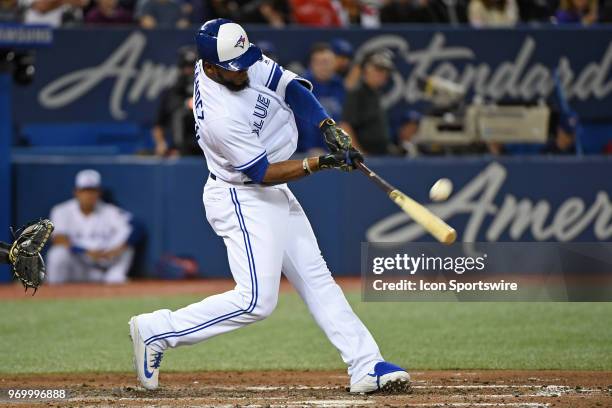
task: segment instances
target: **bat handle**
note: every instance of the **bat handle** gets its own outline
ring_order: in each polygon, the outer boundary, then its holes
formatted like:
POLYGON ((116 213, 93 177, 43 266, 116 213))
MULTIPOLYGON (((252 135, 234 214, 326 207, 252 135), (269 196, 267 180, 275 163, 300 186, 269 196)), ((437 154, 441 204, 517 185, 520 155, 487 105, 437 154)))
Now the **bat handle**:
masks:
POLYGON ((356 161, 355 164, 356 168, 359 170, 374 182, 378 186, 384 191, 388 194, 397 189, 396 188, 384 180, 373 171, 365 165, 365 163, 361 161, 356 161))

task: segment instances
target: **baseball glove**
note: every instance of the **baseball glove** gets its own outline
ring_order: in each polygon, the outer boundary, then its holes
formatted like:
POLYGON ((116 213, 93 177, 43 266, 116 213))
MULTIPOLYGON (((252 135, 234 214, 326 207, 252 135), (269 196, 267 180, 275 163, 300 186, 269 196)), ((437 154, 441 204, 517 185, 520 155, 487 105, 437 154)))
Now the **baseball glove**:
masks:
POLYGON ((54 228, 52 222, 47 219, 41 219, 27 224, 20 229, 11 231, 14 237, 14 241, 9 251, 9 260, 13 267, 14 274, 21 282, 27 292, 28 288, 34 288, 34 294, 43 281, 45 276, 45 265, 40 252, 44 247, 50 236, 54 228))

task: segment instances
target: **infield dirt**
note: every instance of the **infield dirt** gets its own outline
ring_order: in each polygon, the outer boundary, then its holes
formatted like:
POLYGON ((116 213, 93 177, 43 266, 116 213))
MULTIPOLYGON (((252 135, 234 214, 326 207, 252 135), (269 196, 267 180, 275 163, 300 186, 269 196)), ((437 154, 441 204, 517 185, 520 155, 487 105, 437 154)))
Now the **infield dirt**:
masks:
POLYGON ((612 372, 528 371, 470 371, 440 371, 412 372, 413 385, 411 394, 397 395, 351 395, 346 390, 347 375, 340 371, 308 372, 283 371, 162 373, 160 377, 161 388, 153 392, 137 387, 134 374, 104 374, 0 375, 0 386, 4 391, 2 407, 200 407, 204 406, 299 407, 304 406, 327 407, 359 406, 368 407, 392 406, 413 407, 560 407, 612 407, 612 372), (70 395, 67 400, 25 401, 6 401, 6 389, 66 389, 70 395))

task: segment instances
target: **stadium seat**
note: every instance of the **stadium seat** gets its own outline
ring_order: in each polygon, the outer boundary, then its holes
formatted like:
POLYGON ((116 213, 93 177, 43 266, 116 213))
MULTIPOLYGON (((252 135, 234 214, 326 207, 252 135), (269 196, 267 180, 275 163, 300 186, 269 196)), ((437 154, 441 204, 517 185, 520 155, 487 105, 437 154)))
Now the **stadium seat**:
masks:
POLYGON ((24 124, 21 128, 21 136, 27 145, 37 147, 102 146, 115 146, 120 153, 134 153, 142 143, 145 136, 142 128, 137 122, 104 122, 102 123, 38 123, 24 124))

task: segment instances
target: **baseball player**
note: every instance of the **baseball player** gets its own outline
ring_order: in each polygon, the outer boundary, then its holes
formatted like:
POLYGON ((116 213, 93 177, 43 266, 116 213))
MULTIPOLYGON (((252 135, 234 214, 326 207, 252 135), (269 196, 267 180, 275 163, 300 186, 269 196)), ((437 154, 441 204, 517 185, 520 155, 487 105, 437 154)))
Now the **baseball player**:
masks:
POLYGON ((117 207, 100 200, 101 188, 101 176, 97 171, 90 169, 79 171, 75 180, 75 198, 57 205, 51 211, 51 220, 55 226, 51 247, 47 255, 47 280, 51 285, 71 281, 87 281, 114 284, 124 283, 133 257, 133 248, 127 243, 133 228, 129 225, 129 214, 117 207))
MULTIPOLYGON (((146 389, 156 389, 162 356, 167 348, 194 344, 263 319, 272 313, 277 303, 281 271, 303 299, 317 323, 340 353, 348 368, 351 392, 364 393, 380 390, 400 391, 409 388, 409 374, 398 366, 385 362, 373 337, 352 310, 332 276, 320 252, 315 235, 301 206, 286 184, 324 169, 353 170, 355 160, 363 159, 350 143, 350 137, 333 122, 311 92, 311 84, 263 55, 258 47, 250 43, 243 27, 225 19, 215 19, 205 23, 197 34, 196 39, 200 58, 196 64, 194 84, 194 111, 198 142, 205 155, 210 174, 203 193, 207 220, 226 245, 229 263, 236 285, 233 290, 213 296, 173 312, 166 309, 132 317, 129 324, 138 379, 146 389), (302 160, 289 160, 297 145, 296 116, 319 127, 331 153, 302 160)), ((325 201, 325 191, 320 196, 325 201)))

